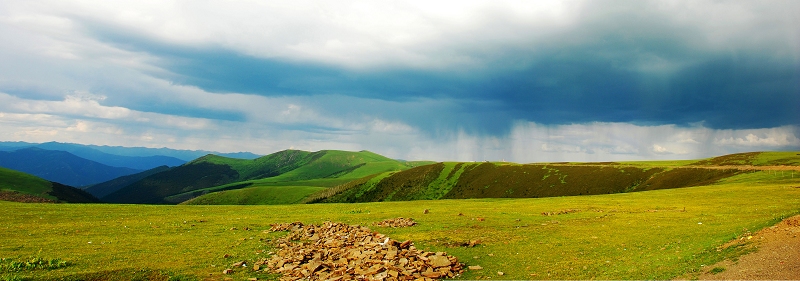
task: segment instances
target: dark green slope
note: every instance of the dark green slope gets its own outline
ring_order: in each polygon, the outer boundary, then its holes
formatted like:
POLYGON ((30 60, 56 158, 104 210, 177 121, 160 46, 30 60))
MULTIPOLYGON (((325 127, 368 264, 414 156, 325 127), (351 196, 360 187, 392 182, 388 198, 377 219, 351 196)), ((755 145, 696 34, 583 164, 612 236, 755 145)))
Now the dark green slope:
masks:
POLYGON ((530 198, 605 194, 693 186, 713 183, 720 179, 742 173, 739 169, 658 168, 611 165, 563 165, 487 163, 437 163, 390 174, 366 178, 333 188, 324 197, 319 194, 313 195, 313 202, 361 202, 448 199, 483 198, 530 198))
POLYGON ((99 198, 101 198, 119 190, 144 178, 171 169, 167 166, 161 166, 146 171, 130 175, 124 176, 108 181, 89 186, 83 189, 85 191, 99 198))
POLYGON ((198 196, 217 191, 269 185, 280 185, 284 183, 288 186, 292 186, 291 182, 319 179, 354 179, 379 172, 400 170, 408 168, 409 164, 387 158, 367 151, 357 152, 335 151, 331 150, 312 152, 293 150, 285 150, 251 160, 230 158, 213 155, 207 155, 175 168, 149 176, 102 198, 104 201, 120 203, 148 203, 163 204, 178 203, 198 196))
POLYGON ((45 180, 35 176, 21 172, 3 168, 0 168, 0 200, 24 202, 58 202, 81 203, 96 203, 100 201, 90 194, 76 188, 45 180))
POLYGON ((204 162, 192 162, 169 170, 151 175, 144 178, 119 190, 101 198, 104 201, 114 203, 133 203, 156 204, 167 204, 162 198, 179 193, 229 183, 235 181, 239 178, 239 174, 229 166, 204 162))

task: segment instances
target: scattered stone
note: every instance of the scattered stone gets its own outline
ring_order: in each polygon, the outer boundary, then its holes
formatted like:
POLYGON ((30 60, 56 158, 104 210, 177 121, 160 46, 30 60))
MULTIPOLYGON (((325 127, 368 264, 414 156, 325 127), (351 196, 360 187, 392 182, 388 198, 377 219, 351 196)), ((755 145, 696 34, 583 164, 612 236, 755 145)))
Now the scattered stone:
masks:
POLYGON ((236 262, 232 264, 232 267, 244 267, 246 262, 244 261, 239 261, 241 262, 236 262))
POLYGON ((425 280, 443 278, 453 278, 463 273, 463 265, 454 257, 444 252, 428 252, 417 249, 410 240, 400 242, 362 226, 328 222, 318 225, 306 225, 297 222, 288 224, 273 225, 271 231, 283 231, 290 230, 286 237, 274 241, 281 249, 269 259, 262 259, 254 264, 284 275, 281 280, 425 280))
POLYGON ((225 254, 224 253, 223 258, 229 258, 232 256, 229 254, 225 254))
POLYGON ((260 279, 253 277, 252 278, 248 278, 248 281, 256 281, 260 279))
POLYGON ((476 220, 479 221, 485 221, 485 218, 479 217, 477 217, 476 220))
POLYGON ((231 269, 224 269, 222 273, 226 275, 228 275, 233 274, 233 270, 231 269))
POLYGON ((480 270, 484 269, 480 266, 476 266, 478 265, 474 266, 468 266, 468 269, 471 270, 480 270))
POLYGON ((428 214, 429 212, 429 210, 428 209, 424 209, 423 214, 428 214))
POLYGON ((563 210, 555 212, 546 212, 540 213, 544 216, 548 216, 561 215, 579 212, 581 210, 573 209, 565 209, 567 210, 563 210))
POLYGON ((499 271, 496 273, 500 276, 503 276, 504 274, 504 272, 499 271))
POLYGON ((413 226, 417 224, 412 218, 407 218, 397 217, 399 218, 391 219, 387 219, 380 222, 377 222, 372 225, 375 225, 381 227, 390 227, 394 228, 409 227, 413 226))
POLYGON ((468 247, 473 247, 480 244, 481 242, 481 240, 470 240, 470 243, 469 241, 468 247))

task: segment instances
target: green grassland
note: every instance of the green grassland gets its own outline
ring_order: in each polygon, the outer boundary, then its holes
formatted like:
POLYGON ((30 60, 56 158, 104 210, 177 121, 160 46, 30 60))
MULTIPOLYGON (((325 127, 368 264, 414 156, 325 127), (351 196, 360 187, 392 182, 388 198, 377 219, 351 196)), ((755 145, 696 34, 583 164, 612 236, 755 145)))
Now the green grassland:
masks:
POLYGON ((176 206, 89 204, 31 204, 0 202, 0 207, 10 215, 0 216, 0 258, 11 260, 41 259, 67 261, 68 267, 0 272, 0 279, 75 280, 129 280, 136 276, 143 279, 202 280, 222 280, 226 276, 240 281, 250 278, 273 279, 278 276, 238 268, 230 277, 220 273, 238 260, 252 261, 267 256, 274 248, 270 241, 283 234, 263 232, 273 223, 300 221, 307 223, 330 221, 367 225, 389 218, 412 217, 419 225, 408 228, 371 228, 398 240, 412 239, 419 248, 434 251, 446 251, 468 265, 481 265, 483 270, 467 271, 460 279, 666 279, 704 270, 704 266, 748 251, 748 247, 718 248, 725 243, 746 233, 771 225, 784 218, 800 213, 800 178, 761 171, 727 177, 711 185, 616 194, 544 198, 440 200, 431 201, 259 206, 176 206), (464 243, 477 239, 482 240, 477 247, 463 247, 464 243))

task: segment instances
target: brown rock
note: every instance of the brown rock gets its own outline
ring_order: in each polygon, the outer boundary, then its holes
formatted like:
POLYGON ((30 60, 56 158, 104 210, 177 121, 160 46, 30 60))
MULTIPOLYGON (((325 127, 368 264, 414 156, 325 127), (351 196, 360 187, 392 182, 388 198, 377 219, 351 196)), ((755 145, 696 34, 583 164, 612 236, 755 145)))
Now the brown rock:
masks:
POLYGON ((421 275, 425 277, 432 278, 438 278, 442 277, 442 273, 440 272, 423 272, 421 275))
POLYGON ((450 260, 446 257, 445 256, 435 255, 436 256, 431 256, 429 259, 429 264, 434 267, 441 267, 450 266, 451 264, 450 260))
MULTIPOLYGON (((297 223, 273 225, 271 231, 289 231, 288 235, 273 242, 281 248, 272 258, 255 261, 254 265, 264 265, 264 270, 271 270, 283 275, 282 280, 308 279, 313 280, 406 280, 421 279, 429 280, 435 278, 454 277, 463 272, 463 267, 454 256, 449 256, 444 252, 429 252, 417 250, 410 240, 401 243, 365 227, 326 222, 321 225, 305 225, 297 223), (309 239, 314 237, 319 239, 309 239)), ((385 222, 389 225, 407 220, 399 218, 385 222)))
POLYGON ((222 273, 226 275, 233 274, 233 270, 231 269, 224 269, 222 273))

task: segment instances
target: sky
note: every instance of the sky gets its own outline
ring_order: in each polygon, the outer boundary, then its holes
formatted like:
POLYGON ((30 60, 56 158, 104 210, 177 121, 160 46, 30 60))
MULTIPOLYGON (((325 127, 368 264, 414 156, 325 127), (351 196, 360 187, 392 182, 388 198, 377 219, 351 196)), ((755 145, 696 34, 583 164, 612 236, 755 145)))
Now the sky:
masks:
POLYGON ((800 16, 800 1, 274 1, 151 1, 5 0, 0 3, 0 141, 57 142, 267 154, 286 149, 372 151, 393 158, 410 160, 547 162, 694 159, 748 151, 800 151, 800 16))

